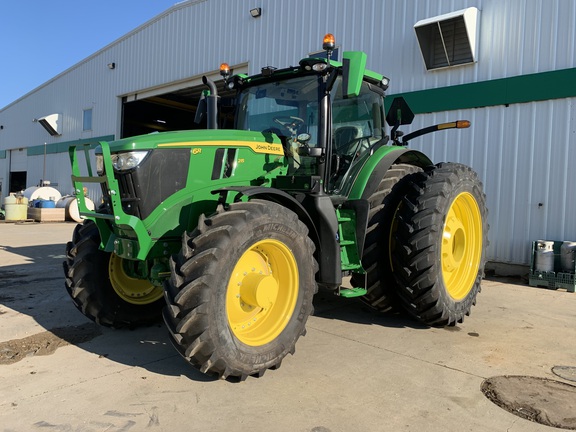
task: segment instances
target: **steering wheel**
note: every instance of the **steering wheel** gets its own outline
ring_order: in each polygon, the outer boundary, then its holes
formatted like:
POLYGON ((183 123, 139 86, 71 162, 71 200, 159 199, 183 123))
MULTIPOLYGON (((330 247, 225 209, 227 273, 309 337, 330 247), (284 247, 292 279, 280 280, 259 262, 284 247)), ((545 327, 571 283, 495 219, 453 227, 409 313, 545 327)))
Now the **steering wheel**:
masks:
POLYGON ((299 117, 291 116, 279 116, 273 118, 273 121, 277 123, 286 129, 290 131, 291 135, 295 136, 300 128, 305 125, 305 121, 299 117))

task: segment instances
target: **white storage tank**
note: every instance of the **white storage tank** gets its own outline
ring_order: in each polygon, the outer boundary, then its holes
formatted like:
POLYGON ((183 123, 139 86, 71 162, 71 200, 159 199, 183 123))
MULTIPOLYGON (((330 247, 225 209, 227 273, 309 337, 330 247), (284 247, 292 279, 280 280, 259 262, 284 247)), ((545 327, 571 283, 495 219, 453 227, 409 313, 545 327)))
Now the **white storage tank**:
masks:
POLYGON ((56 202, 60 200, 62 196, 60 192, 56 189, 52 187, 46 186, 39 187, 33 186, 35 187, 30 187, 24 190, 23 194, 29 201, 33 201, 39 199, 48 201, 49 200, 56 202))
MULTIPOLYGON (((78 202, 75 195, 66 195, 59 200, 56 204, 57 208, 65 208, 65 220, 72 220, 81 223, 84 218, 80 215, 79 211, 78 202)), ((87 208, 92 211, 94 210, 95 206, 93 201, 86 197, 85 199, 87 208)))
POLYGON ((27 218, 28 199, 26 197, 10 193, 10 196, 5 197, 3 202, 5 211, 5 221, 15 221, 26 220, 27 218))

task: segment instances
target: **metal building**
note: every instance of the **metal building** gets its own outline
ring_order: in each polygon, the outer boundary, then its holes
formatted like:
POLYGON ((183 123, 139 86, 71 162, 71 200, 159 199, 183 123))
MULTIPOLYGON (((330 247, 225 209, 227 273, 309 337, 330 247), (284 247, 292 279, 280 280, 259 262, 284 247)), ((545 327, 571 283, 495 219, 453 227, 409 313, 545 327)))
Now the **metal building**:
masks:
MULTIPOLYGON (((324 33, 336 34, 339 57, 344 50, 363 50, 369 55, 367 67, 391 78, 389 95, 402 94, 418 115, 407 131, 455 119, 471 119, 472 129, 430 135, 413 141, 412 147, 422 150, 435 161, 454 161, 471 165, 484 181, 490 215, 489 260, 500 263, 527 265, 530 259, 530 243, 537 239, 576 240, 576 200, 572 198, 571 171, 576 165, 574 101, 576 96, 576 3, 570 0, 439 0, 286 0, 281 2, 272 0, 187 0, 176 5, 0 110, 0 198, 48 178, 64 194, 72 192, 67 148, 73 143, 96 145, 98 141, 157 131, 194 128, 193 120, 203 74, 216 76, 220 62, 230 63, 234 73, 258 73, 262 66, 286 67, 319 50, 324 33)), ((90 198, 98 200, 99 191, 90 190, 90 198)))

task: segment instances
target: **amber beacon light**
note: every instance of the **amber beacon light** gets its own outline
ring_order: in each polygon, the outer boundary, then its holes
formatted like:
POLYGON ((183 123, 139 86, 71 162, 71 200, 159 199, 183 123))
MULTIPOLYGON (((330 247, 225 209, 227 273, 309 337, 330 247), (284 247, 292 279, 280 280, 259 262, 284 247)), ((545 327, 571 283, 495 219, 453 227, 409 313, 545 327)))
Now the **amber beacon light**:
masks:
POLYGON ((335 38, 333 34, 329 33, 324 36, 323 41, 323 49, 327 51, 333 51, 335 47, 335 38))

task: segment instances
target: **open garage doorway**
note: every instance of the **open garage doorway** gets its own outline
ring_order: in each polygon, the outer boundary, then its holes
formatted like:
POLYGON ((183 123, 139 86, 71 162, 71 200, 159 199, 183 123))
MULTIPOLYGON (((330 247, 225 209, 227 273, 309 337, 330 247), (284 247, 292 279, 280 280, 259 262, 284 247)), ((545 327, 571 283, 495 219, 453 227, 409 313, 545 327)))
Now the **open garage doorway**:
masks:
MULTIPOLYGON (((181 83, 167 86, 122 97, 122 117, 121 134, 122 138, 156 132, 183 130, 206 129, 206 118, 200 123, 195 122, 197 108, 202 92, 207 89, 200 78, 181 83)), ((235 92, 229 90, 224 87, 224 81, 217 75, 210 77, 215 81, 220 98, 219 121, 219 128, 233 128, 234 98, 235 92)), ((247 66, 234 69, 233 73, 245 73, 247 66)))
POLYGON ((9 193, 17 193, 26 189, 27 177, 27 171, 11 171, 9 179, 9 193))
POLYGON ((26 189, 27 185, 28 157, 26 148, 19 148, 17 149, 13 149, 9 151, 9 167, 8 190, 9 193, 15 192, 16 193, 26 189))

